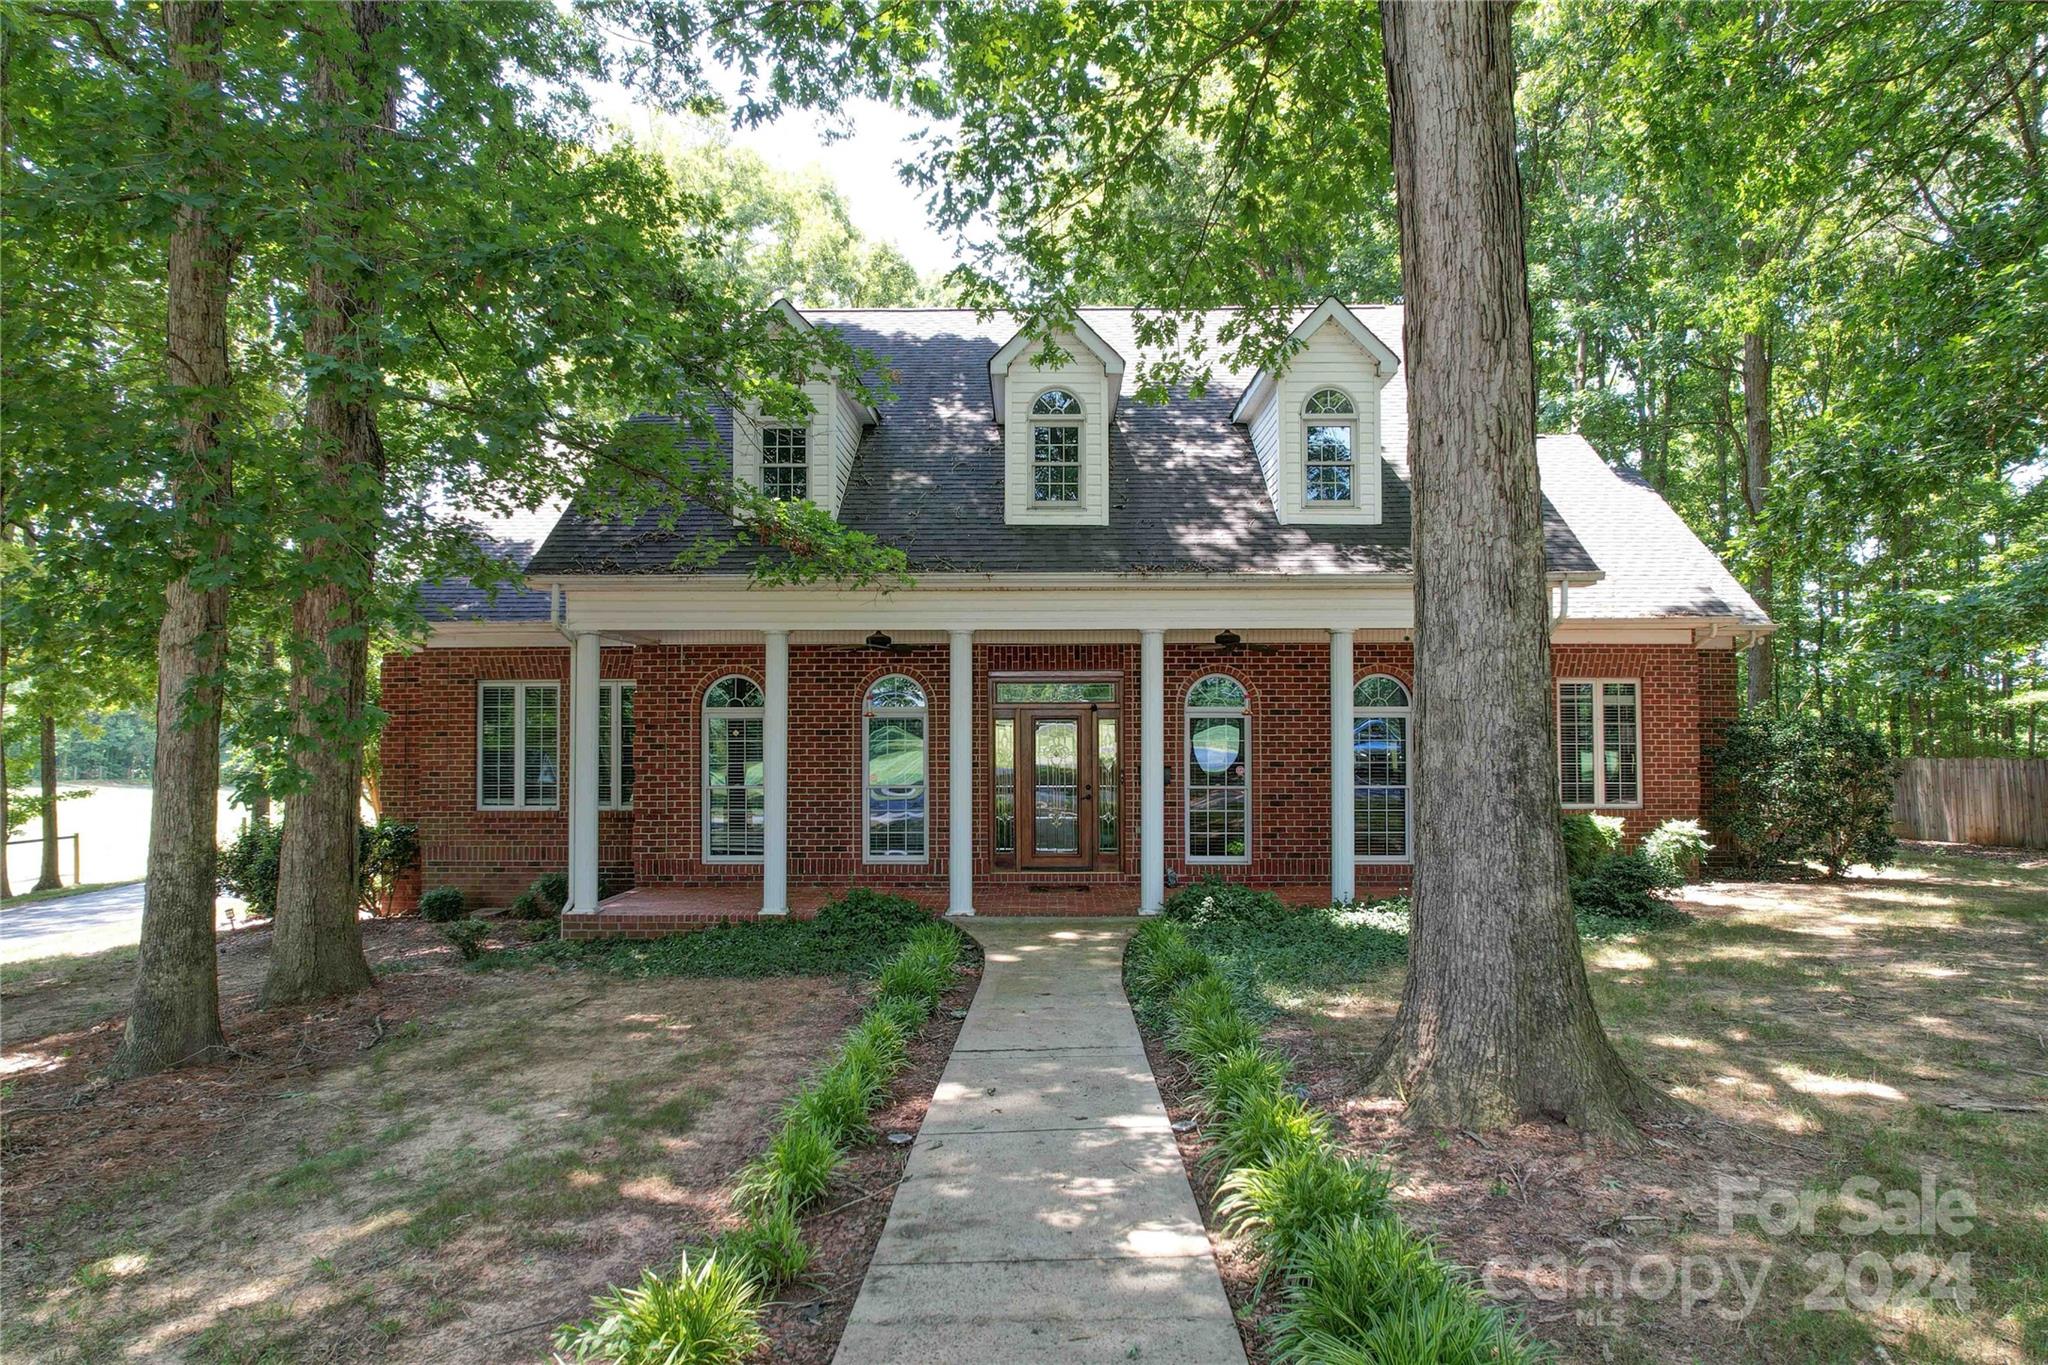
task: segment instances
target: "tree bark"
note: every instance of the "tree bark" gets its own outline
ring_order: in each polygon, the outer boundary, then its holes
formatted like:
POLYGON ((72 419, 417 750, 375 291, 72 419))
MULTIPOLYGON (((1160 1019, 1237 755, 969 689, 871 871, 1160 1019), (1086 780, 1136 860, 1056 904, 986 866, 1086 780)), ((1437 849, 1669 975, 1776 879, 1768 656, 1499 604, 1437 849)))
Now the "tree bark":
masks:
MULTIPOLYGON (((1753 538, 1766 511, 1773 435, 1769 406, 1771 361, 1765 337, 1759 330, 1744 333, 1742 363, 1746 458, 1743 484, 1753 538)), ((1774 658, 1771 634, 1758 635, 1748 649, 1747 701, 1752 710, 1768 705, 1774 694, 1774 658)), ((1773 604, 1773 569, 1767 546, 1758 546, 1753 539, 1750 554, 1755 566, 1751 583, 1761 606, 1768 614, 1773 604)))
POLYGON ((353 993, 372 984, 358 921, 359 801, 368 656, 365 602, 372 587, 386 461, 375 414, 376 321, 372 282, 360 248, 366 204, 360 177, 372 137, 395 122, 398 84, 386 33, 393 15, 383 0, 351 0, 329 12, 344 15, 349 32, 319 48, 312 89, 325 114, 319 169, 325 177, 308 222, 309 265, 304 343, 308 367, 307 433, 309 474, 339 509, 328 530, 307 544, 308 584, 293 603, 292 624, 295 652, 290 690, 293 744, 301 779, 286 796, 272 964, 261 994, 265 1005, 306 1002, 353 993))
POLYGON ((46 712, 40 716, 39 739, 39 775, 42 812, 41 861, 39 876, 32 890, 37 892, 61 889, 58 818, 58 787, 56 745, 56 728, 54 716, 46 712))
POLYGON ((1417 841, 1409 970, 1397 1019, 1374 1062, 1381 1080, 1405 1098, 1410 1119, 1425 1126, 1496 1128, 1543 1115, 1633 1141, 1632 1113, 1655 1097, 1628 1073, 1606 1038, 1591 1001, 1566 888, 1553 743, 1548 612, 1534 428, 1534 368, 1514 127, 1511 10, 1507 5, 1413 5, 1387 0, 1381 7, 1391 108, 1410 382, 1416 617, 1417 841))
MULTIPOLYGON (((257 783, 251 798, 251 816, 253 821, 268 825, 272 819, 272 799, 269 786, 268 760, 270 756, 270 746, 266 742, 260 749, 265 763, 259 771, 257 783)), ((262 643, 260 657, 265 680, 272 680, 277 669, 278 657, 275 640, 267 636, 262 643)))
POLYGON ((231 490, 232 459, 220 442, 230 385, 226 320, 234 251, 208 195, 220 183, 218 98, 220 74, 226 10, 223 0, 165 0, 163 18, 174 79, 170 96, 171 142, 205 149, 177 183, 195 196, 177 210, 167 261, 167 375, 180 395, 180 469, 171 484, 189 528, 177 550, 186 567, 167 587, 158 641, 157 723, 148 863, 134 1002, 112 1069, 131 1075, 222 1057, 226 1047, 219 1019, 215 927, 219 716, 229 594, 211 568, 229 553, 229 536, 218 516, 231 490))

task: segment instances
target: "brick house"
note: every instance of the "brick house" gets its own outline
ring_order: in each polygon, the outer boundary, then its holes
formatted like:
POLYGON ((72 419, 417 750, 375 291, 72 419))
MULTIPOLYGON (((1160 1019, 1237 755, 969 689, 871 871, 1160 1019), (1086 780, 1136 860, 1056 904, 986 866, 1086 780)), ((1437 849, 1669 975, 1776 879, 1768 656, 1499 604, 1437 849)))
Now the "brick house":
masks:
MULTIPOLYGON (((894 397, 874 411, 826 381, 808 385, 809 423, 779 426, 742 411, 721 420, 735 476, 780 496, 804 497, 908 554, 916 585, 890 592, 751 586, 752 547, 733 548, 709 568, 678 572, 676 554, 715 520, 695 508, 677 526, 605 524, 574 512, 505 529, 502 550, 524 565, 526 589, 488 598, 459 581, 424 588, 434 625, 423 647, 383 660, 382 808, 421 827, 421 886, 455 885, 483 904, 503 903, 540 872, 568 869, 567 934, 657 933, 710 918, 802 911, 855 884, 886 887, 955 913, 1130 911, 1156 907, 1169 887, 1209 874, 1272 887, 1298 901, 1390 891, 1409 881, 1413 605, 1401 310, 1330 302, 1303 314, 1285 369, 1217 373, 1206 393, 1149 405, 1124 396, 1126 370, 1146 358, 1128 310, 1084 309, 1055 367, 1008 323, 950 310, 784 311, 790 326, 836 328, 895 368, 894 397)), ((1560 792, 1565 807, 1622 814, 1632 834, 1700 811, 1702 738, 1735 712, 1736 651, 1771 622, 1655 492, 1572 436, 1540 437, 1560 792)))

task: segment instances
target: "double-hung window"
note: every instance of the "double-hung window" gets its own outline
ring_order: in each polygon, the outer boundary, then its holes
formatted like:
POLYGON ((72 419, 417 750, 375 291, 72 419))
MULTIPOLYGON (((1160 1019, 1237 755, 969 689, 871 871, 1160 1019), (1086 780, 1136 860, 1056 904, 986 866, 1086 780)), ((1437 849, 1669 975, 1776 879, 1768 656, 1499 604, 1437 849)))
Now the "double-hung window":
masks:
POLYGON ((862 707, 865 756, 864 817, 866 858, 871 861, 925 861, 928 848, 927 705, 925 691, 909 677, 894 673, 877 680, 868 690, 862 707))
POLYGON ((1078 503, 1080 499, 1082 408, 1078 399, 1064 389, 1051 389, 1039 395, 1032 405, 1031 449, 1032 471, 1032 502, 1042 504, 1078 503))
POLYGON ((711 861, 757 861, 763 857, 765 840, 764 696, 759 685, 747 677, 732 674, 715 681, 706 692, 704 711, 704 825, 706 858, 711 861))
POLYGON ((1305 500, 1310 503, 1347 504, 1353 501, 1355 469, 1356 410, 1349 396, 1337 388, 1324 388, 1313 393, 1304 406, 1305 500))
POLYGON ((1631 806, 1640 803, 1640 757, 1639 684, 1633 680, 1565 680, 1557 684, 1560 797, 1566 807, 1631 806))
POLYGON ((560 782, 559 759, 560 724, 558 684, 550 682, 486 682, 479 685, 478 730, 478 805, 483 808, 552 809, 558 805, 560 782))
POLYGON ((808 430, 802 427, 767 427, 762 430, 762 491, 772 498, 793 501, 809 497, 808 430))
POLYGON ((632 682, 608 681, 600 684, 598 694, 598 803, 601 808, 630 808, 634 779, 633 752, 633 704, 635 687, 632 682))
POLYGON ((1248 697, 1242 685, 1227 675, 1213 674, 1200 679, 1188 692, 1186 716, 1187 749, 1185 754, 1187 855, 1190 862, 1248 862, 1250 857, 1249 803, 1249 730, 1248 697))

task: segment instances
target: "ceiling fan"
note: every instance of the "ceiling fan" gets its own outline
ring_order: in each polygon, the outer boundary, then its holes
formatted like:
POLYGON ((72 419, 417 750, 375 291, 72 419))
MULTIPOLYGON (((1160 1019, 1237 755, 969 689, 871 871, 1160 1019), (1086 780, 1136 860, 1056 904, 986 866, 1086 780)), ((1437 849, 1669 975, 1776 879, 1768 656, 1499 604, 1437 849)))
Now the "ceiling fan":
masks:
POLYGON ((1278 652, 1278 647, 1271 645, 1253 643, 1247 644, 1241 635, 1234 631, 1226 629, 1215 634, 1213 648, 1218 652, 1228 654, 1240 654, 1246 652, 1269 654, 1278 652))
POLYGON ((908 654, 916 648, 912 644, 895 642, 887 633, 878 630, 867 635, 861 644, 841 647, 841 652, 858 652, 866 650, 882 651, 894 654, 908 654))

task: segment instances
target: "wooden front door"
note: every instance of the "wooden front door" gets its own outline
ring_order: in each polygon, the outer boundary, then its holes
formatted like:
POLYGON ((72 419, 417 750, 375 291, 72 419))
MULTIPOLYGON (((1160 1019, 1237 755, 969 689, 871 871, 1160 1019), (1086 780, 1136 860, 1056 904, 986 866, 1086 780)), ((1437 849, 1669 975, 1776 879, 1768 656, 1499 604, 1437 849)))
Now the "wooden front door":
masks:
POLYGON ((1094 710, 1085 706, 1020 707, 1016 713, 1019 798, 1018 853, 1020 866, 1029 869, 1086 868, 1094 866, 1098 826, 1097 791, 1096 721, 1094 710))

